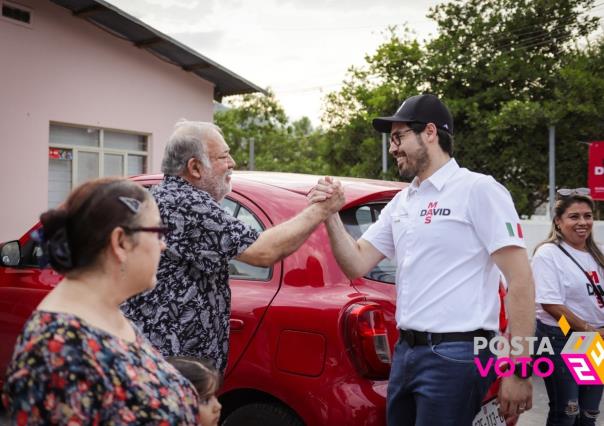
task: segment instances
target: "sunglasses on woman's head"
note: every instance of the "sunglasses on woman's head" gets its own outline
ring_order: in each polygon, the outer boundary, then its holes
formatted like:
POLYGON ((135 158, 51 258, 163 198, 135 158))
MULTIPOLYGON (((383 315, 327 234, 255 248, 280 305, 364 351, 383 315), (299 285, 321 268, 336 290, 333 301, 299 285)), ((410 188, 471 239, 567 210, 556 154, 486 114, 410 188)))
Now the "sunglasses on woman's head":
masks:
POLYGON ((576 195, 583 196, 589 196, 590 194, 590 189, 588 188, 583 187, 579 188, 562 188, 557 190, 557 194, 562 197, 567 197, 576 195))

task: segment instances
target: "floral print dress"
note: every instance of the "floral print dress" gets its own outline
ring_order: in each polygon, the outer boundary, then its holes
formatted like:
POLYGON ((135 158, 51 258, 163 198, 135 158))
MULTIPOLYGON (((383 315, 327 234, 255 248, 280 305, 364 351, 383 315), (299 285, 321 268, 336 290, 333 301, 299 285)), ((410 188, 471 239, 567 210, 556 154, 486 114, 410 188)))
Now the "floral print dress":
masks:
POLYGON ((17 341, 13 357, 7 371, 3 399, 14 424, 117 425, 142 424, 165 425, 190 425, 199 424, 198 397, 194 387, 169 364, 136 329, 136 341, 131 343, 90 325, 72 314, 41 311, 34 311, 17 341))

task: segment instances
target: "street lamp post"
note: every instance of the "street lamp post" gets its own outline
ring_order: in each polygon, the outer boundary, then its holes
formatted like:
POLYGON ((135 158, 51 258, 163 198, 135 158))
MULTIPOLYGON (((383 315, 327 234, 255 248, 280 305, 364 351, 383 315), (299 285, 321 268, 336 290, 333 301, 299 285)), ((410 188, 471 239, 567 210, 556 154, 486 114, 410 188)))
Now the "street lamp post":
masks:
POLYGON ((386 133, 382 133, 382 172, 384 176, 386 175, 387 171, 387 160, 388 142, 387 135, 386 133))
POLYGON ((548 215, 551 219, 553 212, 555 201, 555 136, 555 126, 551 125, 549 128, 549 204, 548 215))
POLYGON ((254 139, 253 137, 249 139, 249 156, 248 169, 251 171, 255 170, 255 148, 254 139))

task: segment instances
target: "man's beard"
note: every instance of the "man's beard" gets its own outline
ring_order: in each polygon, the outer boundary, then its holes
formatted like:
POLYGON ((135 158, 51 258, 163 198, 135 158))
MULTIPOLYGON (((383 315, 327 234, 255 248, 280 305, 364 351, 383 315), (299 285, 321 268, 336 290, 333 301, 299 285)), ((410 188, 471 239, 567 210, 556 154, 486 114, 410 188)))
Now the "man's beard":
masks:
POLYGON ((418 137, 419 148, 413 156, 413 157, 407 155, 404 167, 399 167, 399 172, 400 176, 403 181, 410 181, 414 179, 417 175, 427 169, 429 164, 429 158, 426 145, 422 140, 418 137))
POLYGON ((229 172, 220 176, 213 176, 206 174, 202 177, 201 188, 207 192, 214 198, 216 202, 220 203, 225 196, 231 191, 231 187, 230 183, 227 183, 226 178, 232 174, 229 172))

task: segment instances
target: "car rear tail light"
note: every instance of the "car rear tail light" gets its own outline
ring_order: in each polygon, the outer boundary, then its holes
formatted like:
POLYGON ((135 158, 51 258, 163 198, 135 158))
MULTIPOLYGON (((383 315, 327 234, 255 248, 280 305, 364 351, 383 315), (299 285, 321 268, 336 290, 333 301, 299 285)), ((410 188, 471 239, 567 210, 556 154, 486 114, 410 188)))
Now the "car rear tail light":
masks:
POLYGON ((345 340, 349 354, 359 373, 365 378, 387 380, 391 364, 391 354, 387 328, 383 312, 378 304, 358 303, 352 305, 346 310, 343 320, 345 340))

